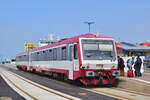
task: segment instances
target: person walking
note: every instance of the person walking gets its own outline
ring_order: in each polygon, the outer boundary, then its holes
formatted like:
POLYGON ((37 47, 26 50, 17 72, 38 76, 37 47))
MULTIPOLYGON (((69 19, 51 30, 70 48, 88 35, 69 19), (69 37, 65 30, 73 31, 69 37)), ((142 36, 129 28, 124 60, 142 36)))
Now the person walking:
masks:
POLYGON ((125 64, 124 66, 124 61, 119 55, 118 57, 118 69, 120 72, 120 76, 124 76, 124 70, 125 64))
POLYGON ((135 76, 139 77, 142 76, 141 71, 140 73, 142 62, 142 61, 140 57, 141 56, 137 56, 134 67, 135 71, 135 76))

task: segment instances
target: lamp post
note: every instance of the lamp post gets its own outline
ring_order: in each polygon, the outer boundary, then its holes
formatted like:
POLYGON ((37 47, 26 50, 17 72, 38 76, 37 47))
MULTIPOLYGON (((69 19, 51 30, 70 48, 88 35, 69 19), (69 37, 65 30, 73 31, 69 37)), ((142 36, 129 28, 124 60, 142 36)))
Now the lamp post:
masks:
POLYGON ((91 31, 91 24, 94 24, 96 22, 85 22, 83 23, 88 24, 89 30, 89 34, 91 31))

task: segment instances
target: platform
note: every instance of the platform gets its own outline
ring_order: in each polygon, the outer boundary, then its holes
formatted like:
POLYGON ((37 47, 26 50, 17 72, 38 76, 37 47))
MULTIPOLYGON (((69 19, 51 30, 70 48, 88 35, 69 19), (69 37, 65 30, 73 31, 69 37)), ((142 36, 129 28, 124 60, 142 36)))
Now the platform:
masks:
POLYGON ((118 86, 119 88, 128 89, 134 91, 140 92, 148 94, 150 94, 150 73, 146 73, 144 72, 141 77, 136 77, 128 78, 127 76, 121 77, 119 77, 119 81, 120 79, 118 86))
POLYGON ((8 85, 0 75, 0 100, 26 100, 21 96, 8 85))

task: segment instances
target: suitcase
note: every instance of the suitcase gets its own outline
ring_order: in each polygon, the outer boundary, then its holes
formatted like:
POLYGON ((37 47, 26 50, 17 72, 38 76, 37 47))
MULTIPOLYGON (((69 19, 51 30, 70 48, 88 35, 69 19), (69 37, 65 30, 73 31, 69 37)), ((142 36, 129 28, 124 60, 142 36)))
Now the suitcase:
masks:
POLYGON ((129 69, 127 72, 127 76, 130 77, 134 77, 134 73, 132 69, 129 69))

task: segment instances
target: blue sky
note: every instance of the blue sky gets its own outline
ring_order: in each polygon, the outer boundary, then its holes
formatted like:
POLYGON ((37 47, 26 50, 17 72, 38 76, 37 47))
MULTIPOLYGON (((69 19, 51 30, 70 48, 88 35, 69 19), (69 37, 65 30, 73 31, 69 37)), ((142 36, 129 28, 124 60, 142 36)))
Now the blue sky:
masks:
POLYGON ((82 22, 89 21, 93 21, 96 23, 91 26, 91 32, 99 32, 104 35, 114 37, 116 40, 132 42, 134 43, 139 42, 143 42, 150 39, 150 0, 0 0, 0 47, 0 59, 5 58, 14 58, 17 52, 23 52, 23 42, 35 42, 37 43, 39 39, 44 38, 50 33, 62 38, 69 37, 81 34, 87 33, 88 29, 87 25, 82 22))

